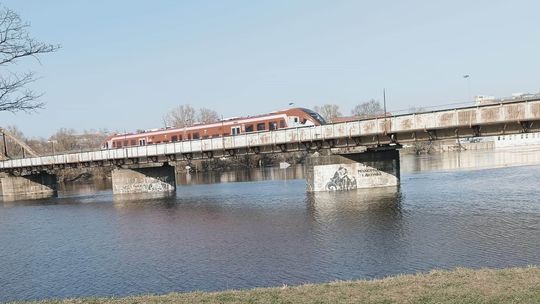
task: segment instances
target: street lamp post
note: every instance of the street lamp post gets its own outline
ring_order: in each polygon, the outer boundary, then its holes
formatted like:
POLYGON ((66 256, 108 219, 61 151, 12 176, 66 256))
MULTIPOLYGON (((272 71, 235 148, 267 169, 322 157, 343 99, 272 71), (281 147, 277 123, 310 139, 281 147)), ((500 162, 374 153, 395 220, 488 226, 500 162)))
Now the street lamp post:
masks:
POLYGON ((51 143, 52 153, 53 157, 55 154, 55 150, 54 143, 58 141, 54 140, 50 140, 47 142, 51 143))
POLYGON ((468 74, 464 75, 463 74, 463 78, 466 79, 467 83, 467 99, 472 98, 474 98, 471 95, 470 79, 470 75, 468 74))

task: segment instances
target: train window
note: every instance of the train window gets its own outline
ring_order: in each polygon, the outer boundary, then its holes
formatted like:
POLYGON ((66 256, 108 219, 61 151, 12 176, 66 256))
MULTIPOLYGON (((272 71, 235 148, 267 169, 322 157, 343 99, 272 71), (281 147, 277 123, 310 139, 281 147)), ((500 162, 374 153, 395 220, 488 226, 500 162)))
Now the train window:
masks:
POLYGON ((269 130, 276 130, 277 128, 277 122, 269 122, 268 125, 269 126, 269 130))
POLYGON ((171 137, 171 141, 174 142, 178 141, 178 136, 174 135, 171 137))
POLYGON ((285 128, 286 127, 285 122, 286 121, 282 120, 280 122, 280 128, 285 128))
POLYGON ((232 135, 236 135, 240 134, 240 127, 231 127, 231 133, 232 135))
POLYGON ((144 139, 139 139, 139 145, 141 146, 145 146, 146 144, 146 140, 144 139))
POLYGON ((258 123, 257 126, 257 131, 264 131, 265 129, 265 123, 258 123))
POLYGON ((200 133, 196 132, 192 134, 192 139, 199 139, 199 134, 200 133))
POLYGON ((136 144, 136 140, 134 139, 132 140, 131 140, 130 144, 131 146, 135 146, 136 144))
POLYGON ((183 136, 182 135, 178 135, 178 140, 181 141, 183 140, 183 136))
POLYGON ((254 131, 253 124, 249 125, 246 125, 245 128, 245 132, 252 132, 254 131))

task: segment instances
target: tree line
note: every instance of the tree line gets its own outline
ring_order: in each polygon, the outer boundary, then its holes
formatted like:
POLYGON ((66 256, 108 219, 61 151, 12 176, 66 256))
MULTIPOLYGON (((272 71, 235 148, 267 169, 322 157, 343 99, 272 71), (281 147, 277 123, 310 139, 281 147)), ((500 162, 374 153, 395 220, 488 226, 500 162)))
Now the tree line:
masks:
POLYGON ((212 123, 220 121, 219 114, 215 110, 209 109, 204 107, 197 109, 188 104, 184 104, 176 107, 171 110, 164 115, 163 120, 165 127, 174 127, 179 128, 188 127, 192 126, 197 123, 205 124, 212 123))
MULTIPOLYGON (((382 115, 384 115, 384 110, 379 100, 371 99, 370 100, 356 105, 350 112, 350 116, 360 119, 372 117, 382 115)), ((327 122, 334 122, 339 118, 344 116, 340 110, 339 105, 335 104, 324 104, 321 106, 315 106, 314 111, 319 113, 327 122)))

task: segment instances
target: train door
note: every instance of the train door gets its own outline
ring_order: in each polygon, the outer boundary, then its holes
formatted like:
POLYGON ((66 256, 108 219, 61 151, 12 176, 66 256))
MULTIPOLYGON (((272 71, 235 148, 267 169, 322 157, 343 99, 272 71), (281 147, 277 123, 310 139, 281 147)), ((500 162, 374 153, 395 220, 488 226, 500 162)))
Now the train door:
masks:
POLYGON ((231 127, 231 133, 232 135, 236 135, 240 134, 240 126, 233 126, 235 127, 231 127))
POLYGON ((296 127, 300 125, 299 117, 297 116, 289 116, 288 119, 288 126, 291 127, 296 127))
POLYGON ((145 146, 146 144, 146 139, 144 138, 140 139, 139 140, 139 146, 145 146))

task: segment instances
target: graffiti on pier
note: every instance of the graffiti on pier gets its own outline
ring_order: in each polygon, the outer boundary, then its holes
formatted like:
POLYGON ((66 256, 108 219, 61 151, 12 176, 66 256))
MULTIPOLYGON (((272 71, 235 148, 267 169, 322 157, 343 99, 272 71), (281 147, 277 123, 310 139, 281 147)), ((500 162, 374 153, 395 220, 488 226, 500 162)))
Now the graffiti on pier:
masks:
POLYGON ((334 175, 326 185, 326 189, 329 191, 335 191, 352 190, 357 188, 357 183, 355 178, 349 175, 347 169, 341 166, 340 166, 334 175))

